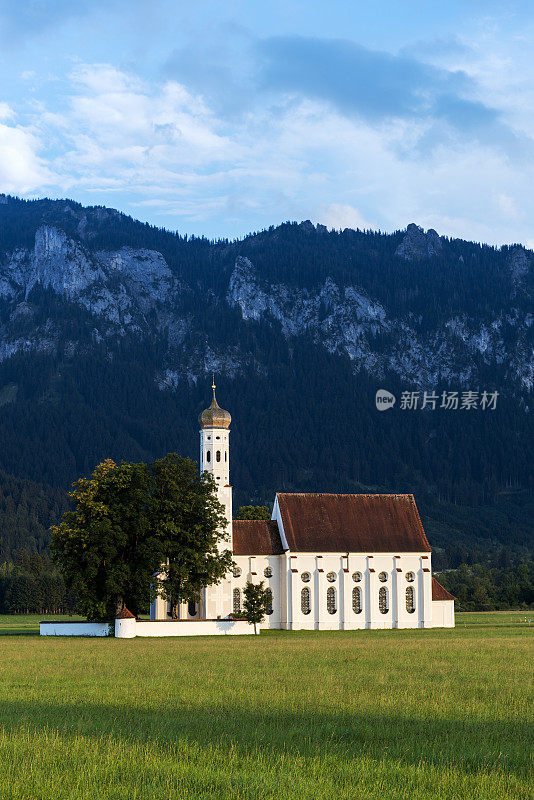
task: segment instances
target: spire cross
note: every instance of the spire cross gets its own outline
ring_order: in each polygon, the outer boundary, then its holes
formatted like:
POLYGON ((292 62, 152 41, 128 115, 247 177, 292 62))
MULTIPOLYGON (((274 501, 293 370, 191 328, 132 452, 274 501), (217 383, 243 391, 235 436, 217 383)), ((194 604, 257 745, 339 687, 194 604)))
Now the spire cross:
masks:
POLYGON ((215 387, 214 373, 212 373, 212 388, 213 392, 212 407, 213 405, 217 406, 217 404, 215 392, 216 386, 215 387))

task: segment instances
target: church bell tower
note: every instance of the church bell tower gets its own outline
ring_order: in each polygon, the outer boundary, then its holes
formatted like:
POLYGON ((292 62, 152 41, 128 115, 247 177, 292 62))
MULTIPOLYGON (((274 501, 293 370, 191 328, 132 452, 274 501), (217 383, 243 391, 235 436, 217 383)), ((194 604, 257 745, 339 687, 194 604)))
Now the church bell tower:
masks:
MULTIPOLYGON (((207 471, 214 477, 217 489, 217 496, 225 510, 226 524, 225 528, 226 540, 219 543, 219 550, 233 549, 232 542, 232 488, 229 482, 229 428, 231 421, 231 414, 219 406, 216 399, 214 377, 212 388, 213 394, 211 405, 199 415, 200 437, 200 472, 207 471)), ((205 606, 207 618, 225 617, 232 611, 231 596, 231 581, 229 576, 219 584, 206 589, 205 606)))

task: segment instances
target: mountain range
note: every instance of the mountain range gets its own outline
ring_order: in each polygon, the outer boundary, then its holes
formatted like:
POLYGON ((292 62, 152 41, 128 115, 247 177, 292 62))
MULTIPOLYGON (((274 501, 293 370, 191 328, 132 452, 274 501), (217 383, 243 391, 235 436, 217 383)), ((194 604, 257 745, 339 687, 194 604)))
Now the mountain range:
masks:
POLYGON ((197 458, 197 415, 210 399, 211 372, 215 372, 219 402, 233 413, 231 467, 236 503, 271 502, 276 490, 367 491, 414 491, 431 541, 446 566, 502 546, 517 551, 532 550, 532 408, 534 380, 533 252, 519 245, 495 247, 444 237, 413 224, 392 234, 348 229, 338 232, 310 222, 285 223, 234 241, 188 237, 143 224, 110 208, 84 207, 70 200, 25 201, 3 195, 0 199, 0 470, 0 561, 20 547, 46 549, 46 526, 61 513, 68 484, 104 458, 147 460, 173 450, 197 458), (396 396, 396 405, 383 413, 376 408, 375 394, 381 388, 396 396), (443 396, 457 391, 458 407, 442 407, 443 396), (496 406, 483 408, 482 393, 494 394, 496 406), (477 407, 460 407, 469 391, 477 407), (435 400, 422 409, 424 394, 435 400))

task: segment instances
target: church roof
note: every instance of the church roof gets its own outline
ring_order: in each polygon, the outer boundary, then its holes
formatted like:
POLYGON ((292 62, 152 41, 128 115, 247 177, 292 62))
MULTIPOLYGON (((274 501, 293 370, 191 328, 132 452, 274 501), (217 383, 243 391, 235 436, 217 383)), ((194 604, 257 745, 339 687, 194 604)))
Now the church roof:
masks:
POLYGON ((218 405, 215 394, 215 384, 213 380, 212 389, 213 395, 210 407, 201 412, 198 418, 199 424, 201 428, 209 428, 213 427, 218 428, 229 428, 231 421, 231 416, 229 412, 223 409, 218 405))
POLYGON ((385 552, 432 552, 418 513, 413 494, 339 494, 315 493, 278 493, 277 497, 287 543, 290 551, 297 552, 355 552, 362 553, 385 552))
POLYGON ((432 601, 447 600, 453 600, 456 598, 450 593, 433 577, 432 580, 432 601))
POLYGON ((284 553, 278 528, 276 521, 256 520, 234 520, 232 525, 233 533, 233 551, 234 555, 278 555, 284 553))

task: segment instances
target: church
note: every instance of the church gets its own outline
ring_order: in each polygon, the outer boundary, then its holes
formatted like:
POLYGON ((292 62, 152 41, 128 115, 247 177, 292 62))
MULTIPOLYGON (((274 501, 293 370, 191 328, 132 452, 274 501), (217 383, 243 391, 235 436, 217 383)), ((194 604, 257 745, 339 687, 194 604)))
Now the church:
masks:
MULTIPOLYGON (((205 589, 200 603, 181 603, 179 614, 181 620, 226 619, 242 611, 244 588, 247 582, 263 582, 269 593, 270 605, 262 627, 292 630, 342 630, 353 629, 454 627, 454 598, 432 577, 431 550, 412 494, 276 493, 271 520, 247 521, 232 519, 232 491, 229 467, 230 413, 218 406, 213 385, 213 398, 210 406, 200 414, 200 470, 213 474, 219 500, 225 508, 227 539, 220 546, 233 552, 234 570, 223 581, 205 589)), ((170 604, 159 596, 151 605, 150 620, 167 620, 170 615, 170 604)))

